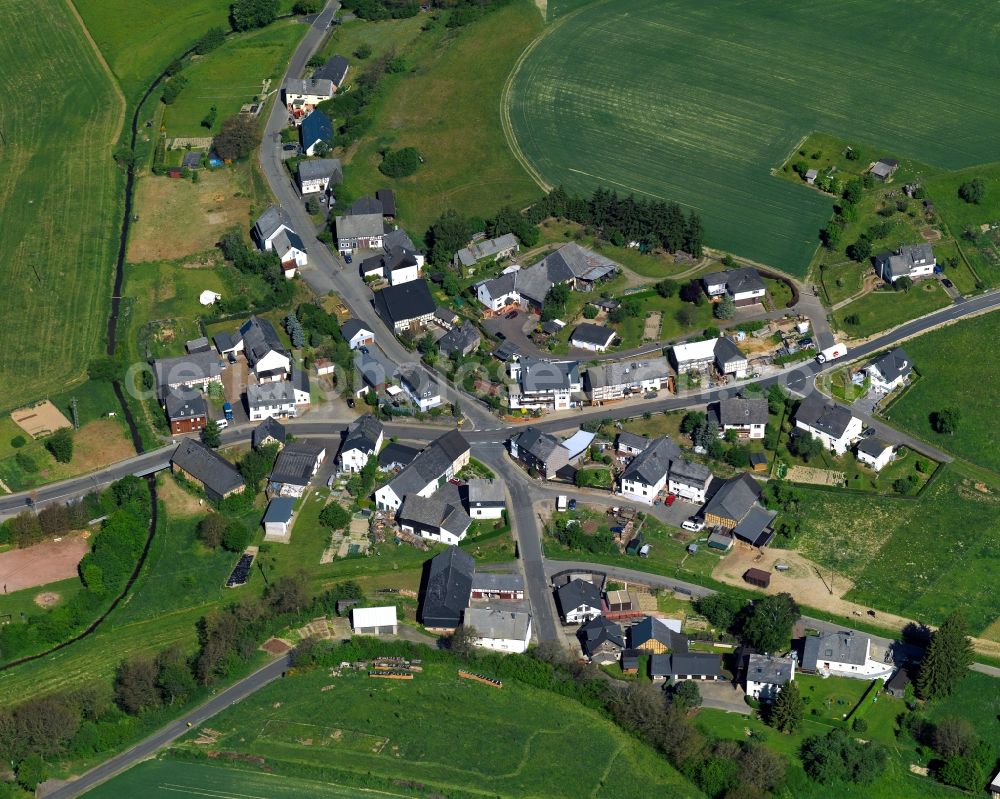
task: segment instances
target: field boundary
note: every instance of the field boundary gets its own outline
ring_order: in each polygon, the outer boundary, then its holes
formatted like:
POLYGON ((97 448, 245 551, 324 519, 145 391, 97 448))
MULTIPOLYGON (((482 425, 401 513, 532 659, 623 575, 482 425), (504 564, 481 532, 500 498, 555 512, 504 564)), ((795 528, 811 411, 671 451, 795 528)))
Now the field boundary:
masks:
POLYGON ((115 126, 116 130, 109 144, 113 147, 120 138, 125 124, 127 101, 115 75, 105 58, 72 0, 65 0, 66 6, 78 24, 93 51, 98 62, 107 75, 114 91, 120 101, 119 106, 118 120, 115 126))

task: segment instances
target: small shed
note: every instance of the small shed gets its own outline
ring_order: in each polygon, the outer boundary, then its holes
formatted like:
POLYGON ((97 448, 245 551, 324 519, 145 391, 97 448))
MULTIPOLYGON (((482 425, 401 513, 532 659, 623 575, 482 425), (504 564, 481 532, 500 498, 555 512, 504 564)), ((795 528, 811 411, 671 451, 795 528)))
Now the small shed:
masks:
POLYGON ((351 608, 361 603, 361 600, 356 598, 349 598, 347 599, 339 599, 336 603, 336 611, 337 615, 342 616, 351 608))
POLYGON ((643 537, 641 533, 630 540, 626 546, 625 550, 626 554, 635 555, 638 553, 643 544, 643 537))
POLYGON ((805 174, 805 179, 808 184, 811 185, 815 184, 815 182, 818 176, 818 171, 815 169, 809 169, 805 174))
POLYGON ((331 374, 333 374, 335 370, 335 365, 330 359, 324 358, 319 358, 314 363, 317 375, 321 376, 331 374))
POLYGON ((263 518, 263 524, 265 531, 265 540, 285 543, 289 541, 293 523, 293 514, 294 500, 289 497, 277 497, 270 502, 263 518))
POLYGON ((753 471, 758 472, 763 472, 767 470, 768 466, 767 456, 761 452, 754 452, 749 455, 750 466, 753 471))
POLYGON ((743 580, 749 584, 765 589, 769 587, 771 577, 770 572, 755 568, 750 568, 743 574, 743 580))
POLYGON ((644 654, 641 650, 633 649, 624 649, 621 654, 621 665, 623 673, 634 674, 638 673, 639 663, 640 657, 644 654))
POLYGON ((727 553, 733 546, 733 537, 730 535, 720 530, 714 530, 710 534, 707 540, 707 546, 711 549, 720 550, 727 553))
POLYGON ((369 608, 359 608, 355 607, 352 611, 352 626, 355 634, 364 635, 394 635, 397 631, 396 606, 381 606, 369 608))

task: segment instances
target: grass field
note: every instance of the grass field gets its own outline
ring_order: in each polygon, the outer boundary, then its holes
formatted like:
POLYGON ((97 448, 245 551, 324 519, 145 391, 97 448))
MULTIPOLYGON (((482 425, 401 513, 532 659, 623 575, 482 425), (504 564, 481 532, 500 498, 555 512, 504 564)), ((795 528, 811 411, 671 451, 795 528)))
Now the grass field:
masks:
POLYGON ((1000 340, 1000 314, 992 313, 979 318, 967 320, 927 334, 905 344, 905 348, 922 376, 888 409, 887 416, 893 424, 904 427, 940 447, 995 471, 1000 471, 1000 454, 997 450, 995 437, 985 433, 997 430, 993 398, 1000 389, 1000 367, 994 358, 983 357, 985 343, 1000 340), (929 419, 931 412, 950 407, 959 409, 962 418, 954 435, 941 435, 932 430, 929 419))
MULTIPOLYGON (((296 675, 271 685, 212 719, 209 726, 223 734, 211 748, 264 757, 268 766, 332 783, 355 782, 372 773, 405 789, 405 781, 424 783, 424 789, 444 795, 514 797, 622 797, 622 774, 642 774, 642 784, 652 793, 679 798, 699 794, 661 758, 606 720, 573 700, 507 680, 500 691, 457 678, 457 662, 424 660, 424 671, 411 683, 371 680, 363 673, 349 671, 332 679, 325 668, 296 675), (588 768, 567 768, 573 762, 587 762, 588 768), (332 683, 334 690, 321 691, 332 683)), ((200 750, 190 735, 179 748, 200 750)))
MULTIPOLYGON (((372 108, 374 123, 372 133, 346 155, 345 176, 347 190, 358 196, 384 185, 396 190, 399 222, 418 240, 437 217, 451 207, 467 215, 489 216, 505 204, 520 208, 540 196, 540 190, 518 165, 508 148, 499 123, 499 101, 502 84, 525 46, 542 30, 542 19, 531 2, 519 0, 457 31, 438 26, 426 33, 418 33, 424 17, 375 23, 346 23, 336 35, 329 51, 350 55, 360 42, 370 42, 376 55, 396 45, 414 71, 384 78, 385 90, 372 108), (426 161, 413 176, 395 181, 377 171, 381 150, 385 147, 417 147, 426 161)), ((365 65, 353 62, 352 69, 363 70, 365 65)))
POLYGON ((962 5, 859 2, 821 7, 811 3, 688 3, 651 0, 612 0, 582 6, 576 15, 563 13, 578 3, 559 3, 559 19, 525 60, 507 97, 513 133, 528 163, 545 182, 584 192, 599 184, 640 195, 673 199, 702 212, 709 243, 802 276, 832 207, 830 198, 768 175, 811 130, 854 139, 886 154, 953 170, 997 158, 992 140, 1000 112, 999 65, 990 55, 998 42, 989 2, 962 5), (945 36, 964 41, 962 49, 934 48, 919 65, 906 66, 907 43, 945 36), (892 30, 900 61, 889 67, 884 56, 883 30, 892 30), (914 102, 938 109, 936 114, 913 116, 914 102))
POLYGON ((32 102, 7 103, 0 126, 0 204, 3 208, 3 223, 0 227, 0 293, 6 300, 0 330, 6 348, 0 369, 0 409, 8 409, 29 400, 48 396, 83 380, 88 360, 102 349, 114 269, 123 176, 110 157, 123 119, 124 107, 78 23, 61 0, 43 0, 36 4, 0 2, 0 15, 6 20, 0 35, 0 78, 9 97, 35 96, 40 84, 59 75, 59 91, 46 96, 44 113, 32 102))
POLYGON ((916 284, 907 292, 886 290, 874 291, 844 306, 833 314, 835 325, 852 337, 863 338, 880 331, 887 330, 948 305, 952 300, 936 280, 928 280, 916 284))

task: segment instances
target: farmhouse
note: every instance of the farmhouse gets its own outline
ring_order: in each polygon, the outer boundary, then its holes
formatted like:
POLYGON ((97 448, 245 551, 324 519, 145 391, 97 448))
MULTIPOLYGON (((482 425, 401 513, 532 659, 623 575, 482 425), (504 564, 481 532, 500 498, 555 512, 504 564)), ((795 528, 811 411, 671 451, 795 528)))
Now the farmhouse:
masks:
POLYGON ((297 177, 302 195, 327 191, 331 184, 340 184, 343 179, 342 166, 339 159, 331 158, 325 158, 300 161, 297 168, 297 177))
POLYGON ((529 645, 532 631, 530 614, 525 612, 487 608, 470 608, 464 612, 464 625, 475 630, 478 635, 474 639, 475 645, 488 649, 503 652, 525 653, 529 645))
POLYGON ((349 63, 347 59, 340 55, 334 55, 321 66, 315 70, 312 77, 316 80, 329 80, 337 90, 343 85, 349 70, 349 63))
POLYGON ((721 337, 716 341, 715 352, 715 366, 722 375, 732 375, 737 379, 742 379, 749 376, 749 362, 747 357, 729 337, 721 337))
POLYGON ((668 474, 668 492, 689 501, 700 505, 705 502, 709 485, 713 476, 711 470, 702 464, 683 459, 672 460, 668 474))
POLYGON ((802 401, 795 413, 795 425, 797 430, 803 431, 820 440, 825 449, 842 456, 853 441, 859 439, 863 426, 861 420, 853 416, 849 409, 835 403, 828 404, 823 396, 817 392, 813 392, 802 401))
POLYGON ((220 455, 193 439, 186 438, 181 440, 171 458, 171 469, 173 473, 181 475, 202 485, 208 498, 213 501, 218 501, 239 491, 245 487, 244 479, 234 467, 220 455))
POLYGON ((385 471, 401 470, 410 464, 416 457, 420 453, 418 449, 394 442, 390 442, 379 452, 378 459, 378 469, 385 471))
POLYGON ((528 470, 536 469, 545 480, 554 479, 561 470, 569 466, 569 451, 561 445, 560 440, 551 434, 543 432, 534 427, 528 427, 509 440, 509 450, 512 457, 517 460, 528 470))
POLYGON ((374 305, 376 311, 386 324, 397 333, 413 326, 421 327, 427 324, 434 316, 436 307, 426 281, 419 279, 385 288, 375 294, 374 305))
POLYGON ((624 638, 621 627, 616 623, 600 615, 583 624, 578 631, 577 635, 580 641, 583 654, 593 663, 606 664, 617 661, 624 647, 624 638))
POLYGON ((717 492, 709 499, 702 512, 707 525, 729 531, 737 538, 752 546, 765 547, 773 537, 772 525, 777 512, 767 510, 758 504, 758 499, 761 493, 761 487, 749 474, 744 472, 724 482, 717 492))
POLYGON ((906 352, 899 346, 885 353, 866 367, 864 371, 870 382, 872 388, 880 392, 888 393, 903 385, 911 376, 913 372, 913 364, 906 352))
POLYGON ((618 264, 571 241, 532 266, 515 273, 515 287, 523 300, 536 309, 542 309, 547 292, 556 284, 569 284, 574 290, 591 291, 598 282, 609 279, 621 269, 618 264))
POLYGON ((524 599, 524 581, 520 574, 514 573, 493 573, 476 571, 473 581, 471 595, 472 599, 486 599, 519 600, 524 599))
POLYGON ((283 231, 294 232, 291 219, 287 212, 279 206, 272 205, 257 219, 252 230, 252 237, 261 251, 273 251, 273 241, 278 234, 283 231))
POLYGON ((316 474, 326 457, 326 450, 323 444, 306 440, 290 443, 282 449, 277 458, 269 479, 268 492, 270 496, 301 497, 312 477, 316 474))
POLYGON ((473 478, 468 481, 466 489, 468 512, 472 519, 501 519, 505 508, 505 490, 504 485, 501 481, 494 479, 473 478))
POLYGON ((676 345, 670 350, 678 375, 694 371, 703 371, 708 369, 714 364, 721 374, 734 376, 739 379, 748 376, 748 359, 731 339, 723 337, 676 345))
POLYGON ((518 381, 518 385, 509 387, 509 403, 511 410, 528 409, 557 411, 575 407, 574 393, 581 391, 582 385, 578 362, 557 362, 545 361, 533 358, 512 359, 508 364, 508 375, 513 379, 518 381))
POLYGON ((744 682, 745 691, 747 696, 762 702, 772 702, 784 685, 794 680, 795 668, 795 660, 791 658, 784 658, 770 655, 750 654, 747 659, 744 682))
POLYGON ((353 634, 360 635, 395 635, 398 629, 397 620, 397 610, 394 605, 364 608, 353 607, 351 612, 353 634))
MULTIPOLYGON (((281 343, 276 331, 269 321, 252 315, 239 329, 235 336, 231 338, 231 348, 224 351, 243 352, 250 367, 259 381, 284 381, 291 372, 291 361, 290 356, 281 343)), ((217 336, 217 344, 221 337, 217 336)))
POLYGON ((302 79, 288 78, 282 88, 287 109, 296 121, 296 123, 317 107, 320 103, 333 97, 336 88, 330 79, 302 79))
POLYGON ((860 440, 856 448, 856 456, 858 461, 877 472, 881 471, 884 467, 893 461, 895 454, 893 446, 883 440, 876 437, 860 440))
POLYGON ((655 654, 650 657, 650 676, 654 682, 693 680, 705 680, 714 681, 726 678, 721 669, 721 660, 719 654, 690 652, 674 654, 655 654))
POLYGON ((757 270, 750 267, 722 271, 702 276, 701 281, 706 294, 712 299, 718 299, 727 294, 733 299, 737 307, 744 307, 762 303, 766 292, 766 287, 757 270))
POLYGON ((180 434, 194 432, 204 429, 208 422, 208 410, 206 401, 201 393, 190 389, 171 389, 166 395, 164 402, 165 411, 172 434, 180 434))
POLYGON ((929 243, 913 245, 903 245, 894 253, 882 253, 875 256, 874 263, 876 273, 879 277, 887 282, 892 283, 903 277, 907 277, 913 280, 932 275, 937 265, 933 249, 929 243))
POLYGON ((669 385, 670 371, 666 358, 660 357, 651 359, 611 363, 589 367, 584 373, 584 391, 592 404, 621 399, 632 394, 659 390, 669 385))
POLYGON ((897 160, 890 158, 882 158, 870 167, 869 173, 882 182, 888 181, 894 174, 897 170, 899 165, 897 160))
POLYGON ((276 497, 270 501, 262 521, 265 532, 265 541, 272 541, 286 543, 290 540, 293 521, 294 498, 289 497, 276 497))
POLYGON ((636 455, 643 451, 650 443, 650 439, 646 437, 623 431, 616 436, 616 451, 625 455, 636 455))
POLYGON ((520 306, 521 297, 515 287, 516 270, 507 271, 495 278, 482 281, 475 286, 477 298, 482 305, 486 308, 488 312, 496 314, 506 312, 510 307, 520 306))
POLYGON ((622 473, 620 480, 620 494, 626 498, 652 505, 657 496, 665 488, 671 462, 679 457, 680 451, 676 443, 667 435, 649 443, 639 454, 635 456, 622 473))
POLYGON ((386 279, 394 286, 416 280, 421 276, 420 265, 414 253, 400 247, 395 247, 390 250, 367 258, 360 264, 360 272, 363 279, 374 278, 386 279))
POLYGON ((348 425, 344 441, 338 456, 338 467, 341 472, 354 473, 360 472, 367 464, 370 458, 376 455, 381 447, 384 440, 384 432, 382 424, 369 412, 356 419, 348 425))
POLYGON ((453 258, 454 265, 458 268, 473 269, 482 261, 490 259, 494 262, 511 257, 519 251, 519 244, 515 234, 509 233, 494 239, 485 240, 471 245, 456 252, 453 258))
POLYGON ((605 326, 588 323, 581 323, 573 332, 570 342, 571 346, 597 352, 605 352, 611 345, 616 335, 614 330, 605 326))
POLYGON ((430 378, 429 374, 420 368, 405 365, 400 367, 398 371, 401 387, 413 404, 422 412, 442 405, 442 400, 439 383, 430 378))
POLYGON ((259 449, 264 446, 272 444, 278 444, 279 448, 284 445, 286 438, 286 432, 285 427, 272 417, 268 417, 252 431, 251 437, 251 441, 253 449, 259 449))
POLYGON ((161 397, 165 397, 170 390, 195 387, 207 390, 210 383, 221 383, 222 363, 216 353, 209 351, 188 354, 176 357, 154 360, 152 364, 158 391, 161 397))
POLYGON ((412 493, 406 496, 396 517, 403 531, 430 540, 452 545, 457 544, 464 539, 472 520, 464 509, 457 486, 446 482, 428 497, 412 493))
POLYGON ((680 623, 676 620, 665 620, 649 616, 645 616, 629 629, 629 648, 648 654, 661 654, 667 652, 682 653, 688 651, 688 639, 680 633, 680 623))
POLYGON ((247 386, 246 395, 247 408, 250 421, 259 421, 268 418, 281 418, 285 419, 297 416, 298 410, 296 403, 295 392, 291 383, 286 381, 251 384, 247 386))
POLYGON ((331 120, 320 111, 316 110, 308 114, 302 121, 299 128, 301 150, 308 156, 325 153, 328 149, 333 138, 333 126, 331 120))
POLYGON ((423 497, 430 497, 439 485, 450 479, 470 461, 470 448, 466 439, 455 429, 442 435, 430 444, 390 482, 375 492, 376 505, 381 510, 399 510, 404 498, 411 494, 418 494, 423 497))
POLYGON ((464 320, 461 325, 452 329, 439 339, 437 343, 439 351, 442 355, 450 357, 454 354, 464 357, 470 354, 479 348, 481 341, 481 336, 477 328, 469 320, 464 320))
POLYGON ((600 593, 598 589, 593 583, 576 578, 556 589, 556 602, 565 625, 587 622, 602 615, 602 606, 600 593))
POLYGON ((763 439, 768 418, 768 403, 766 399, 760 398, 742 398, 734 397, 721 400, 711 409, 709 416, 718 424, 720 437, 724 436, 727 431, 734 430, 740 439, 763 439))
POLYGON ((368 197, 358 200, 346 210, 345 214, 335 216, 335 227, 339 250, 343 255, 358 249, 376 249, 382 247, 385 228, 381 204, 376 199, 368 197))
POLYGON ((340 328, 341 333, 344 339, 352 350, 362 346, 369 346, 375 343, 375 335, 364 323, 354 318, 351 318, 344 321, 340 328))
POLYGON ((869 680, 881 677, 888 677, 893 671, 893 665, 872 657, 871 648, 871 639, 852 631, 838 631, 829 634, 805 637, 801 665, 802 671, 815 672, 822 675, 842 676, 869 680))
POLYGON ((469 603, 475 571, 475 563, 473 557, 456 546, 451 546, 430 560, 420 608, 421 621, 427 629, 451 631, 457 628, 461 623, 463 614, 469 603))
POLYGON ((307 264, 308 258, 304 243, 297 233, 283 229, 272 239, 272 248, 280 260, 285 278, 290 279, 294 277, 297 270, 307 264))

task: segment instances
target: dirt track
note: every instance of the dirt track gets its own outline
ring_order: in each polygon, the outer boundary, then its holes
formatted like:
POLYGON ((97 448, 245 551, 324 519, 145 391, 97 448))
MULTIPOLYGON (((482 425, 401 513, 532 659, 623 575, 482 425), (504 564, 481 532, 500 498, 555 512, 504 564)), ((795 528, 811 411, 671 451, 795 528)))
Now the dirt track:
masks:
POLYGON ((5 594, 73 577, 77 575, 77 565, 89 549, 86 534, 77 533, 64 536, 60 541, 49 541, 26 548, 13 550, 0 554, 0 585, 5 594))

